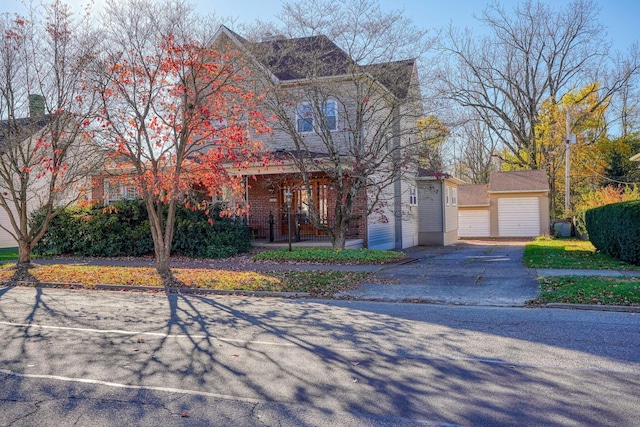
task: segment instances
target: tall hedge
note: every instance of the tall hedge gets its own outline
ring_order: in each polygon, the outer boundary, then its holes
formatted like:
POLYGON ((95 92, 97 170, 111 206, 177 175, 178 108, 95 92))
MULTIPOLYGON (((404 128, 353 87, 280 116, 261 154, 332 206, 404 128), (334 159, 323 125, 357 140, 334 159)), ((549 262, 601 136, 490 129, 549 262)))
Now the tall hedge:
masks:
MULTIPOLYGON (((153 245, 146 208, 140 200, 122 201, 108 206, 96 205, 89 207, 71 206, 53 219, 46 234, 33 251, 38 254, 47 254, 104 257, 153 255, 153 245)), ((172 244, 172 254, 195 258, 213 258, 226 257, 248 251, 251 246, 248 230, 241 220, 236 218, 221 217, 219 210, 212 210, 207 213, 180 207, 177 211, 174 238, 172 244)), ((31 219, 36 222, 42 220, 42 216, 37 214, 31 219)))
POLYGON ((588 210, 585 215, 586 225, 590 240, 599 251, 626 262, 640 265, 640 200, 612 204, 588 210))

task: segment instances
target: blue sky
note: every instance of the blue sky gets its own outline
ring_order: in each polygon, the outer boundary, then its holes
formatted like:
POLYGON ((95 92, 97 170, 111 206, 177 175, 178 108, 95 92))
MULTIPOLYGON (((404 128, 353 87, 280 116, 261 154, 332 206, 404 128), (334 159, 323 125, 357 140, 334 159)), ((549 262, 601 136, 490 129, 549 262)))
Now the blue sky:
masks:
MULTIPOLYGON (((478 27, 477 22, 473 19, 473 15, 479 15, 489 0, 380 0, 381 7, 389 9, 404 9, 407 16, 411 18, 417 26, 428 28, 438 28, 446 25, 450 22, 456 27, 478 27)), ((640 39, 638 29, 640 22, 640 0, 600 0, 600 21, 607 29, 609 38, 613 43, 615 48, 623 51, 640 39)), ((206 13, 215 11, 216 15, 223 17, 234 17, 241 21, 251 22, 258 18, 271 21, 280 9, 281 0, 192 0, 199 11, 206 13)), ((23 10, 22 0, 3 0, 0 12, 14 12, 23 10)), ((508 8, 512 8, 519 2, 515 0, 500 0, 501 4, 508 8)), ((548 0, 548 2, 560 6, 568 4, 569 0, 548 0)), ((71 0, 71 3, 86 3, 80 0, 71 0)), ((99 5, 105 0, 95 0, 95 4, 99 5)))

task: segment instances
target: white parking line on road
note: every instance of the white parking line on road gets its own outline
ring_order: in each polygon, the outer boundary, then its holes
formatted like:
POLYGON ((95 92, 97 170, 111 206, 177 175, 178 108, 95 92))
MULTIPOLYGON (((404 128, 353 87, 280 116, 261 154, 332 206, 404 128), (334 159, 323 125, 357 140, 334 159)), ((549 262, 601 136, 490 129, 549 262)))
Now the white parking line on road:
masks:
POLYGON ((26 374, 4 369, 0 369, 0 374, 3 374, 16 377, 36 379, 45 379, 88 384, 99 385, 118 388, 138 390, 146 390, 193 395, 197 395, 216 398, 236 400, 249 403, 260 403, 267 402, 267 400, 227 395, 196 390, 182 389, 154 386, 144 386, 111 382, 85 378, 77 378, 54 375, 38 374, 26 374))
POLYGON ((86 328, 69 327, 18 323, 0 321, 0 325, 4 325, 18 327, 29 327, 56 330, 83 332, 103 334, 136 335, 143 335, 164 338, 174 338, 205 339, 210 338, 224 342, 241 343, 248 343, 264 345, 291 347, 300 347, 293 343, 280 343, 272 342, 235 339, 217 337, 213 335, 185 334, 170 334, 153 332, 131 331, 112 329, 107 330, 86 328))
MULTIPOLYGON (((197 390, 172 388, 171 387, 145 386, 118 383, 92 379, 67 377, 54 375, 36 374, 26 374, 4 369, 0 369, 0 374, 21 378, 55 380, 60 381, 104 386, 122 389, 153 391, 214 398, 241 402, 253 404, 276 404, 297 407, 308 410, 310 405, 293 402, 286 402, 269 399, 260 399, 221 394, 197 390)), ((345 414, 358 416, 362 416, 384 420, 417 424, 429 426, 446 427, 461 427, 460 425, 421 419, 389 416, 379 416, 372 414, 360 413, 356 412, 340 411, 345 414)), ((330 410, 334 415, 339 411, 330 410)), ((322 411, 322 408, 313 408, 313 410, 318 410, 322 411)), ((4 324, 7 322, 0 322, 4 324)))

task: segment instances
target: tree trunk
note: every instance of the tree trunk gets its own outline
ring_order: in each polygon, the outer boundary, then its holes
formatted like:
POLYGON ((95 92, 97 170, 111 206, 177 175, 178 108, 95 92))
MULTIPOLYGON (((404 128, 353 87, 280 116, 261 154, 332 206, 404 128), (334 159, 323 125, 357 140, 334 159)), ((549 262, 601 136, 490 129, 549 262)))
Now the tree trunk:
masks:
POLYGON ((346 225, 342 224, 335 230, 335 232, 332 236, 332 244, 334 249, 341 250, 345 250, 346 238, 346 225))
POLYGON ((18 242, 19 248, 18 267, 22 267, 28 269, 31 265, 30 250, 30 246, 26 241, 21 240, 18 242))
POLYGON ((170 269, 170 257, 169 253, 162 248, 161 247, 161 251, 156 251, 156 269, 158 273, 162 278, 166 284, 167 279, 173 278, 170 269))

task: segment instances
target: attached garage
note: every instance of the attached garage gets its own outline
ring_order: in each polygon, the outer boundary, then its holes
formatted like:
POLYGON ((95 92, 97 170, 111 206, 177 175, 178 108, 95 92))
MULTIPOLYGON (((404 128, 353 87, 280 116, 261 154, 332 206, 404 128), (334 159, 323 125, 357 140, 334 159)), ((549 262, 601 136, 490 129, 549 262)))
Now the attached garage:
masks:
POLYGON ((535 237, 540 235, 540 199, 537 197, 519 197, 515 198, 498 198, 498 231, 499 237, 535 237))
POLYGON ((490 209, 470 210, 464 210, 460 209, 459 212, 459 230, 458 228, 459 237, 465 238, 466 237, 490 237, 490 209))

